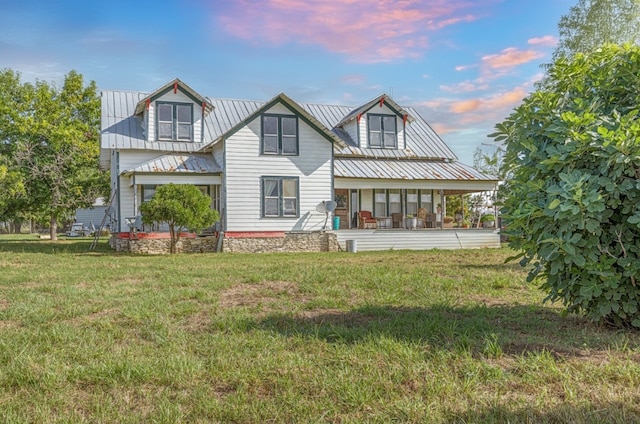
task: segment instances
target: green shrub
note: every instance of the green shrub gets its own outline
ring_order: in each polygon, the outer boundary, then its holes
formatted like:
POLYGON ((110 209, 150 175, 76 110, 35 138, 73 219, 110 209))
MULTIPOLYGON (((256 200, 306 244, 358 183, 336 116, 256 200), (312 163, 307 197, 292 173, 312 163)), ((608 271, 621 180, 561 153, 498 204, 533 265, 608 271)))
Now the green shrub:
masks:
POLYGON ((576 55, 573 60, 560 59, 549 69, 549 84, 527 97, 511 116, 496 126, 495 140, 506 142, 505 163, 511 176, 503 211, 511 246, 520 250, 521 264, 532 266, 528 279, 541 281, 543 289, 548 293, 547 300, 563 302, 568 311, 580 313, 616 326, 640 326, 640 194, 640 121, 637 116, 640 98, 640 48, 636 46, 620 46, 608 45, 589 55, 576 55))

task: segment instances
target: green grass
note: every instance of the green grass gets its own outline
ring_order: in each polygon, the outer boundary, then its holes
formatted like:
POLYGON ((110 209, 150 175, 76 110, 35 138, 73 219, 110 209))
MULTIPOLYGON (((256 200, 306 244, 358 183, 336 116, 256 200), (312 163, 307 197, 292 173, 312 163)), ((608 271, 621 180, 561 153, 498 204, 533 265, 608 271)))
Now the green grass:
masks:
POLYGON ((573 423, 640 422, 640 333, 601 328, 577 316, 562 316, 560 307, 541 304, 545 294, 525 282, 525 272, 514 264, 503 264, 512 251, 500 250, 300 254, 203 254, 164 256, 132 256, 111 252, 102 241, 95 252, 88 253, 90 238, 53 242, 27 237, 4 236, 0 238, 0 422, 69 423, 122 423, 297 422, 382 423, 569 422, 573 423))

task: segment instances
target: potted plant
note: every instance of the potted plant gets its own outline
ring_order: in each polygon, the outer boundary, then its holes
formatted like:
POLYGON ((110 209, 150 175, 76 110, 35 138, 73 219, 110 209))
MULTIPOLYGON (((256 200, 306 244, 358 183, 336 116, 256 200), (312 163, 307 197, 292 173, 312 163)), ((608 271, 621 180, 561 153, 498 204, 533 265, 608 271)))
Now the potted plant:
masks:
POLYGON ((444 217, 443 222, 445 228, 452 228, 454 219, 452 216, 448 216, 448 215, 444 217))
POLYGON ((410 229, 416 229, 417 225, 417 217, 416 217, 412 214, 407 214, 407 227, 410 229))
POLYGON ((490 214, 487 214, 482 216, 481 221, 484 228, 493 228, 495 225, 495 219, 494 215, 490 214))

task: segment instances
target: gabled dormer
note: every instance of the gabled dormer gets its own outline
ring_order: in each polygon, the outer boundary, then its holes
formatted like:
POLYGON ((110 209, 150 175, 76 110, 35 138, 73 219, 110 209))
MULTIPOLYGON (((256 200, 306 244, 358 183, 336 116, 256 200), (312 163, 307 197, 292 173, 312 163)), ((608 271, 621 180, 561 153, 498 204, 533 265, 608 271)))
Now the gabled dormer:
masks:
POLYGON ((213 110, 213 106, 209 100, 200 95, 186 84, 177 78, 161 87, 141 100, 136 106, 135 115, 142 116, 142 124, 146 141, 153 142, 203 142, 204 118, 213 110))
POLYGON ((387 95, 383 94, 350 112, 336 127, 343 129, 357 144, 358 148, 401 150, 406 148, 406 141, 405 130, 407 125, 415 119, 387 95))

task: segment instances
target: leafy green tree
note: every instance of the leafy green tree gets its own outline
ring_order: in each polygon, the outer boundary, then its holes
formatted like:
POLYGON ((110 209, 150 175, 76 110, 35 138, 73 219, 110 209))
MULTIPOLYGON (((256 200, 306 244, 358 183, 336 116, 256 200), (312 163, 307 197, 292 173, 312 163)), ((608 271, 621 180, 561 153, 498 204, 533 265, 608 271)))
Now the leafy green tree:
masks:
POLYGON ((98 170, 100 102, 94 81, 85 86, 83 76, 73 70, 65 76, 63 86, 59 88, 39 80, 35 84, 21 83, 19 74, 7 69, 0 73, 0 139, 2 143, 1 154, 8 158, 12 169, 22 176, 26 196, 16 199, 5 213, 15 216, 49 216, 51 239, 56 240, 58 223, 69 218, 76 208, 90 206, 95 199, 108 193, 108 176, 98 170))
POLYGON ((0 219, 7 215, 7 210, 13 202, 14 199, 22 196, 25 192, 22 176, 17 172, 10 169, 6 162, 6 158, 0 155, 0 187, 3 187, 0 191, 0 219))
POLYGON ((571 8, 568 14, 563 16, 558 24, 559 36, 559 42, 553 55, 554 60, 563 57, 570 57, 577 53, 588 53, 605 44, 613 44, 638 43, 640 39, 640 0, 579 0, 577 4, 571 8))
POLYGON ((640 327, 640 189, 640 120, 638 116, 640 105, 640 47, 608 45, 586 55, 578 54, 571 60, 562 57, 549 69, 549 84, 528 96, 505 121, 497 125, 493 137, 506 145, 505 166, 512 177, 507 182, 509 187, 502 211, 507 224, 511 247, 521 251, 516 257, 522 265, 531 265, 529 279, 541 281, 541 286, 548 294, 545 300, 562 301, 568 311, 580 313, 613 325, 640 327))
POLYGON ((144 223, 166 223, 169 227, 171 239, 170 252, 175 253, 177 244, 180 239, 181 232, 185 229, 192 231, 199 231, 213 224, 220 219, 218 212, 210 208, 211 199, 205 195, 196 187, 192 185, 186 185, 166 184, 158 187, 151 200, 141 205, 142 218, 144 223))

